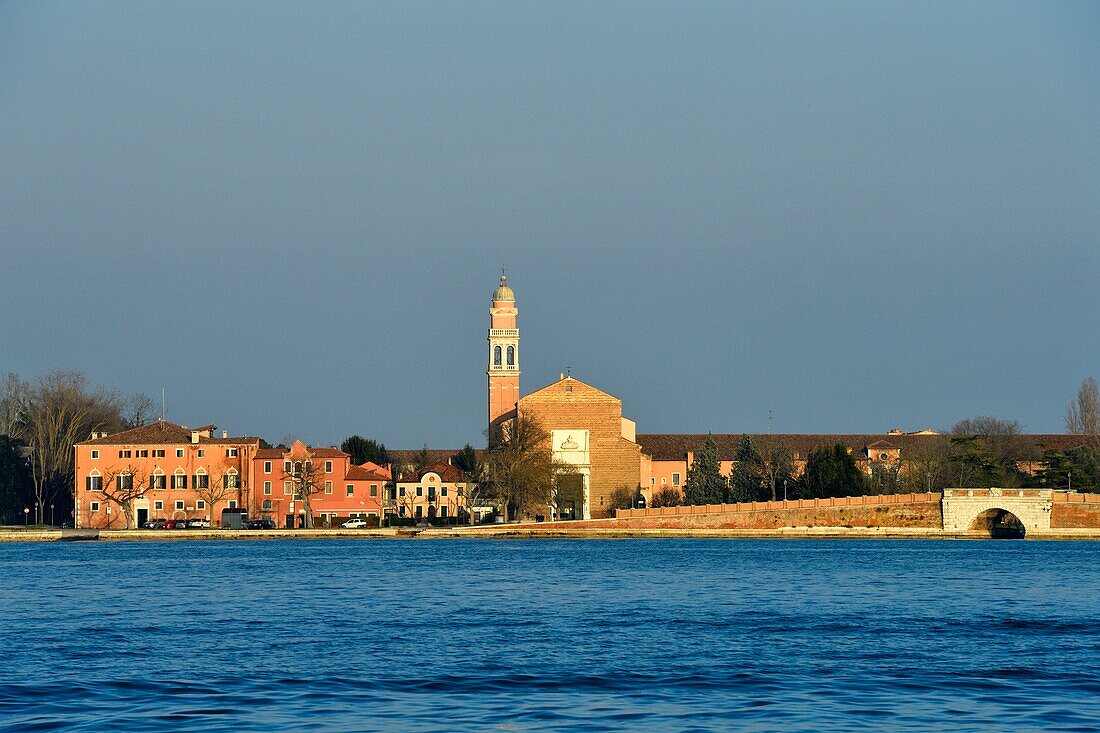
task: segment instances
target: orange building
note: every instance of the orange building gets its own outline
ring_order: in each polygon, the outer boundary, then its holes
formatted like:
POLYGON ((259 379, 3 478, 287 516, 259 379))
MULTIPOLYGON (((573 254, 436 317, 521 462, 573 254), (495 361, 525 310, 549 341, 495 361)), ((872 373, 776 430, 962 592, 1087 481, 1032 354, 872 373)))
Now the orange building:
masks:
POLYGON ((360 466, 351 464, 350 455, 333 447, 309 447, 299 440, 288 448, 265 448, 257 450, 253 461, 254 493, 250 515, 270 518, 280 527, 306 526, 305 516, 308 506, 315 527, 335 526, 349 518, 381 518, 385 484, 391 479, 388 470, 369 462, 360 466))
POLYGON ((114 434, 93 433, 91 439, 75 444, 74 524, 80 528, 122 528, 140 526, 149 520, 206 518, 218 522, 221 509, 245 506, 251 479, 252 459, 261 444, 257 437, 215 437, 216 426, 209 425, 193 429, 162 420, 114 434))

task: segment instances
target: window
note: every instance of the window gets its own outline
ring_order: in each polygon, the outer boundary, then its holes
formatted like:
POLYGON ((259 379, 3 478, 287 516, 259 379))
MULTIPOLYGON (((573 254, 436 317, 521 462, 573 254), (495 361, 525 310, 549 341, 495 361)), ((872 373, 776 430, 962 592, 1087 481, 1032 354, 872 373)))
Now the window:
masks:
POLYGON ((373 497, 377 497, 378 488, 377 484, 371 484, 370 487, 370 496, 373 497))
POLYGON ((271 510, 273 507, 272 500, 268 499, 263 501, 262 508, 265 510, 271 510))
POLYGON ((102 480, 102 476, 96 473, 95 473, 86 477, 86 490, 93 491, 102 491, 103 485, 102 480))
POLYGON ((117 491, 131 491, 133 488, 133 476, 130 474, 118 474, 115 481, 117 491))
POLYGON ((206 502, 203 500, 197 500, 196 503, 196 509, 199 510, 205 510, 206 508, 206 502))
POLYGON ((119 458, 130 458, 131 456, 131 450, 119 450, 119 458))
POLYGON ((515 364, 515 347, 510 345, 507 348, 507 365, 512 368, 515 364))
POLYGON ((448 496, 448 491, 447 487, 442 487, 441 490, 441 496, 445 497, 448 496))
POLYGON ((417 519, 422 518, 423 514, 423 506, 418 504, 415 508, 415 515, 417 519))
POLYGON ((676 486, 680 485, 680 480, 681 474, 675 471, 672 475, 672 485, 676 486))
POLYGON ((157 449, 152 451, 152 455, 157 458, 161 458, 165 457, 165 449, 157 449))
POLYGON ((656 482, 656 478, 651 476, 651 486, 654 486, 656 482))
POLYGON ((90 505, 90 511, 93 512, 98 512, 100 508, 100 503, 98 502, 91 502, 90 505))
POLYGON ((325 481, 324 488, 324 493, 331 495, 333 492, 333 482, 329 480, 330 481, 325 481))
POLYGON ((178 469, 176 473, 173 474, 172 479, 172 489, 187 489, 187 476, 182 471, 182 469, 178 469))
POLYGON ((166 487, 166 476, 162 473, 158 474, 155 474, 150 477, 150 488, 154 490, 164 490, 166 487))
POLYGON ((664 486, 667 484, 667 479, 666 477, 662 477, 661 480, 661 485, 664 486))
POLYGON ((416 495, 419 496, 423 496, 423 487, 421 486, 417 486, 416 489, 416 495))
POLYGON ((346 487, 346 494, 349 498, 350 497, 354 496, 354 485, 352 484, 347 484, 346 487))
POLYGON ((162 500, 158 500, 154 502, 154 509, 157 511, 162 511, 164 507, 163 501, 162 500))
POLYGON ((325 473, 333 473, 333 462, 330 460, 325 460, 325 473))
POLYGON ((175 454, 177 458, 181 458, 184 457, 184 449, 176 449, 175 454))
POLYGON ((263 491, 264 495, 272 495, 272 481, 265 481, 263 485, 263 491))
POLYGON ((449 515, 447 513, 448 509, 445 505, 440 508, 440 514, 441 518, 445 518, 449 515))
POLYGON ((284 481, 284 495, 288 496, 292 495, 293 491, 293 486, 291 481, 284 481))
POLYGON ((209 488, 209 476, 204 473, 196 473, 193 477, 193 488, 197 490, 205 489, 209 488))
POLYGON ((238 457, 239 453, 239 448, 227 448, 225 452, 227 457, 238 457))
POLYGON ((98 450, 92 450, 90 454, 91 459, 95 460, 99 460, 100 455, 98 450))
POLYGON ((284 473, 291 473, 291 462, 289 461, 284 461, 284 473))
POLYGON ((223 476, 223 486, 228 489, 235 489, 239 488, 239 477, 235 469, 231 469, 223 476))
POLYGON ((889 457, 887 453, 880 453, 879 456, 879 460, 884 462, 889 460, 889 457))
POLYGON ((204 449, 198 449, 197 452, 197 456, 201 458, 202 457, 204 457, 205 453, 204 449))
POLYGON ((228 508, 233 509, 237 508, 237 501, 235 500, 229 500, 227 504, 228 508))
POLYGON ((178 511, 182 511, 184 510, 184 506, 185 504, 183 500, 176 500, 175 503, 175 509, 178 511))
POLYGON ((406 494, 406 487, 402 486, 398 488, 398 490, 399 496, 404 497, 406 494))
POLYGON ((135 457, 145 458, 149 458, 149 452, 146 448, 145 450, 135 451, 135 457))
POLYGON ((494 366, 500 367, 502 360, 502 351, 500 346, 494 346, 494 356, 493 360, 494 366))
POLYGON ((404 517, 406 516, 406 507, 404 506, 400 506, 399 509, 399 516, 404 517))
POLYGON ((263 473, 270 474, 272 470, 272 461, 264 461, 263 466, 263 473))

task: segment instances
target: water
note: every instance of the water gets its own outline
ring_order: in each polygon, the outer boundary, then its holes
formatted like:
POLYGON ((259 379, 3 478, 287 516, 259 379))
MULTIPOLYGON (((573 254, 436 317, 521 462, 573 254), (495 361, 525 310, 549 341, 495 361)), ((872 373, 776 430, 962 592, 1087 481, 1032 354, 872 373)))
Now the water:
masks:
POLYGON ((0 731, 103 730, 625 731, 1100 730, 1100 544, 1031 542, 654 540, 568 541, 379 540, 0 544, 0 596, 4 657, 0 661, 0 731))

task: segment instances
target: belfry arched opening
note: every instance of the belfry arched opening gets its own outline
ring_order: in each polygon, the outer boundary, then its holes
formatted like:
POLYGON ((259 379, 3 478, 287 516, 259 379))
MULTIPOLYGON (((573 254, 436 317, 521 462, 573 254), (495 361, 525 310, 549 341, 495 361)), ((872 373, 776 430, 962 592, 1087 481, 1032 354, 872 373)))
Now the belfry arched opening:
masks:
POLYGON ((1026 528, 1019 518, 1008 510, 997 508, 991 508, 978 515, 971 527, 972 530, 988 531, 991 538, 998 539, 1023 539, 1026 534, 1026 528))

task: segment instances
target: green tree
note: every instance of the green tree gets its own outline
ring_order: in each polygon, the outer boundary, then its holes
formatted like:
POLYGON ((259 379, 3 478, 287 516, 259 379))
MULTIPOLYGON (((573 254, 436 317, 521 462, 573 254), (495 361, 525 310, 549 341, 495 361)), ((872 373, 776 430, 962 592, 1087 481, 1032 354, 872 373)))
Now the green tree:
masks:
POLYGON ((706 441, 696 456, 689 470, 683 491, 684 495, 684 503, 698 505, 723 503, 728 499, 729 487, 726 478, 721 475, 717 448, 712 436, 708 434, 706 441))
POLYGON ((369 461, 381 466, 390 463, 390 457, 383 443, 357 435, 352 435, 342 442, 340 449, 349 454, 353 465, 361 465, 369 461))
POLYGON ((33 481, 24 446, 20 441, 7 435, 0 435, 0 524, 9 523, 23 523, 23 508, 33 505, 33 481))
POLYGON ((801 498, 821 498, 863 495, 866 491, 866 479, 844 444, 835 445, 818 448, 809 455, 800 488, 801 498))
POLYGON ((452 464, 472 477, 477 478, 480 472, 479 463, 476 451, 468 442, 461 451, 452 456, 452 464))
POLYGON ((749 502, 761 500, 764 496, 763 471, 763 460, 752 436, 746 434, 741 437, 735 457, 734 467, 731 473, 729 484, 730 492, 730 500, 734 502, 749 502))

